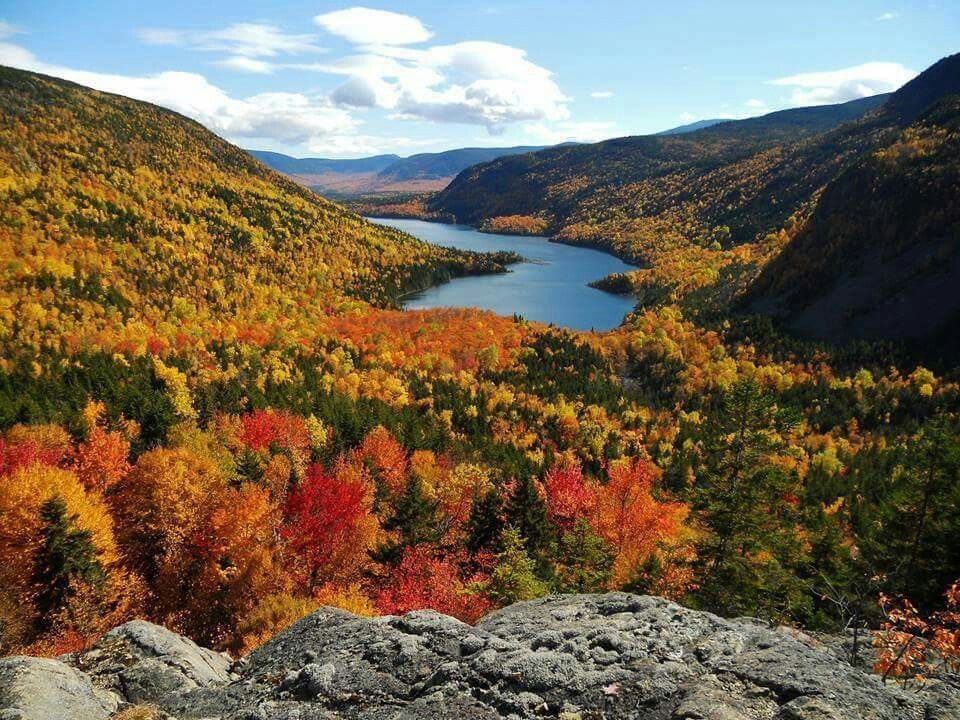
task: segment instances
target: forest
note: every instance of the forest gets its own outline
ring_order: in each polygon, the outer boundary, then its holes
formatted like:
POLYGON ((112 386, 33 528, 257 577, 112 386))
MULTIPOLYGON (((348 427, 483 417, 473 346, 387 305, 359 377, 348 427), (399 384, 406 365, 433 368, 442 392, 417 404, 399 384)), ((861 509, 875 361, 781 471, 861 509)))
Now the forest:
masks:
MULTIPOLYGON (((396 304, 404 291, 459 274, 502 271, 511 258, 438 249, 369 222, 297 186, 185 118, 160 108, 9 68, 0 77, 0 448, 0 652, 54 655, 84 647, 125 618, 147 617, 208 645, 236 653, 253 647, 321 604, 372 616, 429 607, 468 621, 509 603, 552 593, 625 589, 664 596, 725 615, 748 615, 812 630, 879 628, 884 671, 910 679, 936 657, 957 657, 956 581, 960 576, 960 379, 866 345, 839 350, 789 341, 764 324, 703 323, 677 303, 640 307, 616 331, 580 334, 474 310, 401 311, 396 304), (901 653, 903 632, 919 630, 930 640, 923 650, 901 653)), ((491 228, 540 230, 540 223, 509 217, 491 228)), ((737 252, 695 245, 697 253, 737 252)))

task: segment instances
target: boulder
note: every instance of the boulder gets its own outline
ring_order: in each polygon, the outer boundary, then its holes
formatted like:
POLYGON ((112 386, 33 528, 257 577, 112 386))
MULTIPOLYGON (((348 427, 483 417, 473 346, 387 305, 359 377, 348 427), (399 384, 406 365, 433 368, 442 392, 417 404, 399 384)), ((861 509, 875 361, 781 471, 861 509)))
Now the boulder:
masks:
POLYGON ((921 693, 906 692, 862 669, 847 664, 833 648, 806 634, 770 627, 752 619, 726 619, 682 607, 660 598, 614 593, 603 595, 555 596, 518 604, 495 612, 472 626, 428 610, 375 619, 326 607, 302 619, 235 663, 149 623, 128 624, 109 633, 93 649, 72 658, 75 667, 89 674, 94 690, 115 692, 125 702, 150 702, 177 719, 266 720, 401 720, 417 718, 598 720, 605 717, 665 720, 960 720, 960 689, 948 679, 936 680, 921 693))
POLYGON ((87 674, 97 686, 115 693, 129 703, 152 702, 172 693, 229 682, 231 661, 228 657, 199 646, 192 641, 158 625, 141 620, 135 620, 117 627, 105 634, 88 650, 64 657, 65 661, 87 674))
POLYGON ((95 687, 87 675, 56 659, 15 656, 0 659, 0 720, 98 720, 109 717, 118 707, 118 698, 110 693, 95 687))

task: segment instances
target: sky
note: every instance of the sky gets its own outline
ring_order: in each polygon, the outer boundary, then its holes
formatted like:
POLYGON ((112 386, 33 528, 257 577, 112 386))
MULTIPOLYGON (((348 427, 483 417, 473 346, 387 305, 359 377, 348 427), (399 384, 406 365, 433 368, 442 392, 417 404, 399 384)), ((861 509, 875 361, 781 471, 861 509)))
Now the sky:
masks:
POLYGON ((960 51, 960 0, 806 0, 802 2, 571 0, 412 0, 359 5, 321 0, 207 2, 203 0, 119 1, 0 0, 0 64, 33 70, 165 106, 196 119, 226 139, 247 148, 278 151, 300 157, 358 157, 387 153, 403 155, 472 146, 539 145, 652 133, 704 118, 740 118, 792 107, 845 101, 895 89, 941 57, 960 51))

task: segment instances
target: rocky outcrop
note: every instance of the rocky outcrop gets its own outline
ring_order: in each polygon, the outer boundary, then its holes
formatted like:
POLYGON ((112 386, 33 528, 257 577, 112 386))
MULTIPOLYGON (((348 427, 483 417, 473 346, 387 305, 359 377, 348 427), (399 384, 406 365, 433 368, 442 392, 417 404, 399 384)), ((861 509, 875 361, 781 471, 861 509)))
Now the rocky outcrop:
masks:
POLYGON ((8 657, 0 659, 0 720, 32 720, 36 719, 81 720, 98 720, 109 717, 118 707, 119 699, 111 693, 102 691, 95 687, 87 675, 56 659, 27 657, 8 657))
POLYGON ((689 610, 659 598, 614 593, 605 595, 556 596, 511 606, 486 617, 474 627, 431 611, 417 611, 401 617, 362 618, 328 607, 307 616, 234 664, 159 627, 142 622, 129 623, 107 634, 89 651, 60 661, 13 658, 0 663, 0 678, 6 683, 19 663, 33 668, 0 694, 0 718, 107 717, 110 702, 96 710, 46 715, 42 704, 24 704, 25 688, 52 686, 49 695, 94 707, 105 696, 117 706, 148 702, 175 718, 221 718, 225 720, 294 720, 452 718, 463 720, 548 717, 572 719, 633 718, 648 720, 944 720, 960 717, 960 687, 935 681, 919 694, 905 692, 843 662, 835 651, 806 636, 745 619, 726 620, 707 613, 689 610), (49 671, 49 681, 36 682, 49 671))

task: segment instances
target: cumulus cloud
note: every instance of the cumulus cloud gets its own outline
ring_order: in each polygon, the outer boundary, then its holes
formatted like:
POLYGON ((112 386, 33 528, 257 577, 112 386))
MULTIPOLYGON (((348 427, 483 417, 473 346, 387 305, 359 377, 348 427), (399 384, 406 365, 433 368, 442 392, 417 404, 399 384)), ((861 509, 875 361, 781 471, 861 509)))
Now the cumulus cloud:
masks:
POLYGON ((591 93, 591 97, 595 99, 608 99, 613 97, 614 93, 611 91, 597 91, 591 93))
POLYGON ((194 32, 160 28, 143 28, 137 31, 137 35, 145 42, 156 45, 180 45, 203 51, 225 52, 233 56, 246 58, 275 57, 281 54, 298 54, 310 52, 322 52, 323 48, 315 44, 316 36, 308 34, 288 34, 274 25, 254 23, 238 23, 219 30, 194 32))
MULTIPOLYGON (((532 123, 528 131, 546 143, 573 139, 588 141, 610 134, 606 123, 570 123, 569 99, 562 92, 550 71, 531 60, 523 49, 489 41, 468 41, 451 44, 428 44, 431 33, 416 17, 355 6, 315 17, 317 26, 354 44, 353 50, 340 57, 318 58, 317 35, 288 33, 273 24, 237 23, 218 30, 201 31, 163 28, 142 28, 137 33, 144 42, 220 54, 213 64, 238 71, 264 75, 281 71, 310 71, 340 78, 328 96, 319 98, 300 93, 263 93, 246 97, 232 97, 197 72, 163 72, 140 76, 95 73, 46 64, 18 45, 0 42, 0 62, 67 78, 85 85, 162 105, 188 115, 220 134, 233 139, 256 138, 338 155, 360 153, 384 147, 386 139, 360 134, 356 110, 384 110, 388 119, 464 124, 484 127, 491 136, 502 134, 511 123, 532 123)), ((613 92, 597 91, 595 98, 611 97, 613 92)))
POLYGON ((753 98, 755 99, 750 99, 744 104, 749 108, 759 110, 767 109, 767 103, 762 100, 753 98))
POLYGON ((352 7, 319 15, 314 18, 314 22, 328 32, 359 45, 406 45, 424 42, 432 37, 432 33, 424 26, 418 18, 408 15, 362 7, 352 7))
POLYGON ((788 100, 792 105, 813 105, 837 103, 896 90, 918 74, 898 63, 886 62, 872 62, 839 70, 803 73, 768 81, 768 84, 792 88, 791 94, 788 100))
POLYGON ((300 67, 349 77, 331 96, 334 101, 350 107, 375 107, 391 110, 394 118, 483 125, 492 133, 501 132, 507 123, 531 120, 564 120, 569 117, 568 102, 548 70, 530 61, 523 50, 502 44, 482 41, 471 41, 418 49, 385 45, 365 46, 361 52, 327 64, 316 64, 300 67))
POLYGON ((0 63, 24 69, 60 77, 97 89, 161 105, 193 118, 219 134, 232 138, 267 138, 291 145, 308 144, 327 138, 354 134, 358 124, 346 111, 298 93, 262 93, 242 99, 234 98, 199 74, 186 72, 165 72, 142 76, 133 76, 88 72, 42 62, 26 49, 9 43, 0 43, 0 63))

